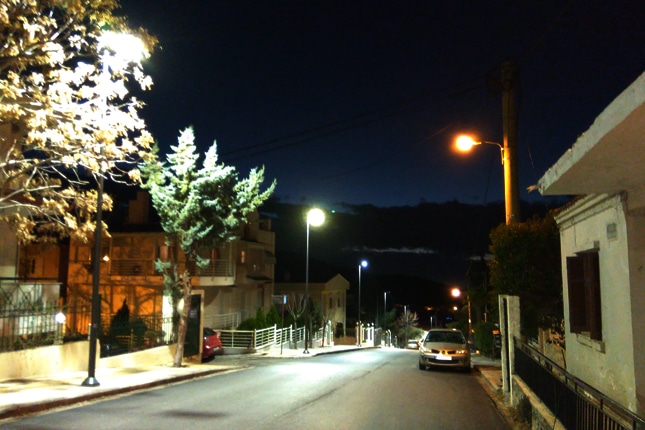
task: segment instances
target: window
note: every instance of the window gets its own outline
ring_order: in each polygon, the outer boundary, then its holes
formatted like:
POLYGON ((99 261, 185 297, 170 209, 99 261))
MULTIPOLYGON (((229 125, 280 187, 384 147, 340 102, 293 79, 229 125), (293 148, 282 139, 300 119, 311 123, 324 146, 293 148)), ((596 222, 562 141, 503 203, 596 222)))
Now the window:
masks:
POLYGON ((599 260, 599 253, 595 250, 593 251, 579 253, 575 256, 567 257, 567 274, 568 288, 570 329, 571 333, 586 334, 592 339, 602 341, 602 327, 600 295, 599 260))

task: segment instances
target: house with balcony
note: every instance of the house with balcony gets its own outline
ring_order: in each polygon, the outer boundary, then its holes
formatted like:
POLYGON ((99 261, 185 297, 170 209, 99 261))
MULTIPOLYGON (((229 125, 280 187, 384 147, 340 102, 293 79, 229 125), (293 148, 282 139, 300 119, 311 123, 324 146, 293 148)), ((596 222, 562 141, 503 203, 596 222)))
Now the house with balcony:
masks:
POLYGON ((561 248, 566 347, 566 370, 635 414, 645 415, 645 240, 645 74, 642 74, 599 115, 591 126, 555 164, 539 179, 538 188, 543 195, 571 195, 577 197, 555 215, 561 237, 561 248))
MULTIPOLYGON (((272 304, 275 258, 275 236, 269 220, 261 220, 257 212, 241 228, 238 240, 210 249, 202 250, 203 256, 211 258, 208 268, 187 267, 192 275, 193 290, 202 294, 202 312, 204 325, 216 328, 234 328, 243 320, 254 315, 259 307, 267 311, 272 304)), ((166 260, 175 252, 165 242, 165 235, 158 226, 150 222, 150 202, 147 192, 137 191, 135 198, 127 203, 127 214, 122 225, 110 226, 109 236, 104 235, 101 244, 100 287, 102 321, 107 321, 126 302, 131 315, 169 315, 169 303, 163 292, 163 277, 155 271, 154 264, 157 259, 166 260)), ((22 247, 19 254, 19 275, 21 279, 38 278, 58 278, 61 285, 61 300, 68 308, 89 307, 91 301, 92 281, 92 244, 72 240, 56 245, 47 244, 22 247)), ((67 320, 68 329, 82 333, 87 332, 86 322, 67 320)), ((179 249, 180 271, 185 260, 179 249)))

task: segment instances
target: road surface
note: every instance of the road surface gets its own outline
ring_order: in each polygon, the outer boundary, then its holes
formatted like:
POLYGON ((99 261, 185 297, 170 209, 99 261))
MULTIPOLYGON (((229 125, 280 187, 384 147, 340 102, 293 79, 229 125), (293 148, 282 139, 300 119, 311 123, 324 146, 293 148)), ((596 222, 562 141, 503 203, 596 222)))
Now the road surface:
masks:
POLYGON ((0 425, 0 429, 93 429, 189 430, 210 429, 278 429, 282 430, 325 429, 421 429, 446 430, 461 429, 509 429, 478 381, 476 374, 442 370, 422 371, 418 369, 417 351, 394 349, 370 349, 338 354, 322 355, 304 359, 247 359, 250 368, 73 407, 0 425))

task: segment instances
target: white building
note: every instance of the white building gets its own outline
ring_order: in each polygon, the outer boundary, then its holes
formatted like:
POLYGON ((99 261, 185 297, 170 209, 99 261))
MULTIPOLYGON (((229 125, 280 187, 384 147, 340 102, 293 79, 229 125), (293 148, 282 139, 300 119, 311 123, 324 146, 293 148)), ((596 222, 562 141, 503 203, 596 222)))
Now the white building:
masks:
POLYGON ((566 367, 569 372, 639 415, 645 414, 645 73, 621 93, 598 117, 593 124, 538 182, 539 191, 545 195, 573 195, 578 197, 560 211, 556 217, 561 234, 564 309, 566 337, 566 367))

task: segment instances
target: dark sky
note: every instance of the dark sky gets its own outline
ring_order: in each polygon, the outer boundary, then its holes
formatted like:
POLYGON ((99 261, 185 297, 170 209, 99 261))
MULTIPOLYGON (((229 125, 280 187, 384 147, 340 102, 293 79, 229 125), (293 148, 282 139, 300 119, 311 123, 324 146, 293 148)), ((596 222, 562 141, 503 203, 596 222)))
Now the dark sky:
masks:
POLYGON ((481 203, 503 200, 503 181, 498 148, 486 144, 465 157, 450 150, 454 135, 463 130, 478 133, 481 139, 502 142, 501 97, 488 95, 487 78, 498 76, 503 61, 511 60, 519 67, 518 104, 519 108, 518 145, 521 199, 540 199, 539 194, 525 192, 574 143, 606 106, 645 69, 645 1, 632 1, 520 1, 368 1, 122 0, 122 11, 135 26, 143 26, 158 37, 162 46, 145 65, 155 84, 143 97, 147 104, 143 114, 163 150, 176 142, 179 130, 193 124, 198 142, 205 147, 217 140, 221 161, 235 166, 244 177, 251 167, 265 165, 268 179, 278 179, 276 195, 286 202, 319 204, 332 209, 343 203, 383 206, 416 205, 419 201, 481 203))

